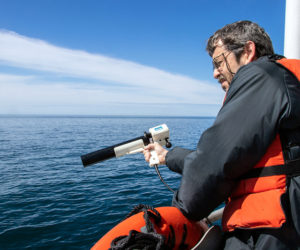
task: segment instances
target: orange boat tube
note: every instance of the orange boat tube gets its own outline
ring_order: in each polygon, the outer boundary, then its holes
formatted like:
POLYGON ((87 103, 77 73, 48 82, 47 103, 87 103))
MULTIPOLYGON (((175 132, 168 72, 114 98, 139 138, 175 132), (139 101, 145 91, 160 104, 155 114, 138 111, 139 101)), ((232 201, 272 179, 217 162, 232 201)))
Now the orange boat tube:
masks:
POLYGON ((146 209, 142 212, 133 215, 121 222, 104 235, 92 248, 92 250, 106 250, 110 248, 114 240, 119 238, 125 237, 133 233, 137 233, 141 232, 151 236, 151 235, 156 234, 162 235, 164 240, 164 244, 170 244, 172 241, 172 249, 177 249, 184 244, 189 249, 196 245, 203 235, 204 231, 200 224, 196 222, 188 220, 180 211, 177 207, 159 207, 154 210, 146 209), (149 225, 145 222, 148 220, 153 228, 153 232, 149 232, 149 225), (149 215, 147 220, 146 212, 149 215), (155 213, 158 212, 159 218, 155 213))

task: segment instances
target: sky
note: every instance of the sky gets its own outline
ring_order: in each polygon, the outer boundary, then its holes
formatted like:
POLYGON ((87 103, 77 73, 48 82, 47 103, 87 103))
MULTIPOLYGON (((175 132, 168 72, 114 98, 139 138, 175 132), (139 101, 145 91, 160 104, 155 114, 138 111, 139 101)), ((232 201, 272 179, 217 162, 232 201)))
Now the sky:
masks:
POLYGON ((227 24, 240 20, 251 20, 262 26, 270 36, 276 53, 283 54, 284 36, 285 0, 280 0, 67 0, 0 0, 0 114, 69 115, 144 115, 175 116, 215 116, 223 103, 224 93, 219 84, 213 77, 211 58, 207 54, 205 50, 207 40, 216 30, 227 24))

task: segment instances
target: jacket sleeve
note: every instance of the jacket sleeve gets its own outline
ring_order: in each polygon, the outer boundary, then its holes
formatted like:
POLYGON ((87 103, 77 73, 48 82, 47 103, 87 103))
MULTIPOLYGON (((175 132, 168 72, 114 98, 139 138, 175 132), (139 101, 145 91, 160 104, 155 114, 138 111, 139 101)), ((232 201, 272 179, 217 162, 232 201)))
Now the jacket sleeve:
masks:
POLYGON ((194 151, 178 147, 175 147, 175 148, 168 152, 166 158, 166 163, 170 170, 171 170, 180 174, 182 174, 182 172, 184 164, 184 160, 186 156, 192 152, 194 151))
POLYGON ((288 113, 288 100, 284 86, 282 70, 273 63, 269 62, 259 63, 261 62, 254 62, 240 68, 233 80, 229 89, 226 100, 217 117, 213 125, 203 133, 198 143, 197 150, 188 152, 175 149, 167 154, 166 162, 169 168, 182 174, 182 177, 179 189, 175 194, 173 198, 173 204, 177 207, 190 219, 199 220, 205 217, 219 205, 228 198, 236 182, 237 178, 251 169, 259 159, 263 156, 271 142, 274 140, 281 120, 288 113))

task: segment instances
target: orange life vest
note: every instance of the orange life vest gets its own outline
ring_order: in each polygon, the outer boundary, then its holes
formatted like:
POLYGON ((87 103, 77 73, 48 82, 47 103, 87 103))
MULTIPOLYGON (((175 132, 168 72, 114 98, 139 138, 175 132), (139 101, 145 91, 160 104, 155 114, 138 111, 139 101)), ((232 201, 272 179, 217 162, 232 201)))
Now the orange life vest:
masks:
MULTIPOLYGON (((258 173, 239 181, 236 188, 232 193, 225 207, 222 220, 222 226, 224 231, 232 231, 237 228, 253 228, 280 228, 286 221, 286 217, 281 204, 281 197, 286 191, 287 174, 282 169, 286 166, 283 154, 282 145, 279 134, 278 134, 273 142, 269 147, 267 151, 260 161, 255 165, 253 170, 258 173), (266 174, 260 174, 263 172, 270 172, 266 174)), ((293 73, 300 82, 300 60, 284 58, 276 61, 293 73)))

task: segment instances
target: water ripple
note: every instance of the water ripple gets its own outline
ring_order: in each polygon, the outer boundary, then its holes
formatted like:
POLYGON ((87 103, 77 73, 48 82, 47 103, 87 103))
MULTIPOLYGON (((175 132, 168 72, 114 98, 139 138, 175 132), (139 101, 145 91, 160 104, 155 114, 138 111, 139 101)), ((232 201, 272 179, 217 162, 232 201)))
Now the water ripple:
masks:
MULTIPOLYGON (((91 247, 101 236, 124 218, 134 206, 141 203, 156 206, 163 206, 170 205, 172 198, 172 194, 160 181, 156 175, 154 169, 149 167, 144 161, 142 155, 132 155, 117 159, 109 160, 84 169, 81 163, 80 155, 142 135, 145 130, 158 124, 167 123, 171 131, 171 140, 174 145, 191 148, 196 146, 196 140, 207 126, 212 123, 214 119, 154 118, 126 118, 92 117, 88 118, 78 117, 24 117, 0 117, 0 226, 0 249, 86 249, 91 247), (128 133, 124 135, 124 127, 128 133), (182 127, 189 129, 182 131, 182 127)), ((167 183, 175 190, 179 185, 179 176, 171 172, 165 167, 161 167, 161 173, 167 183)))

